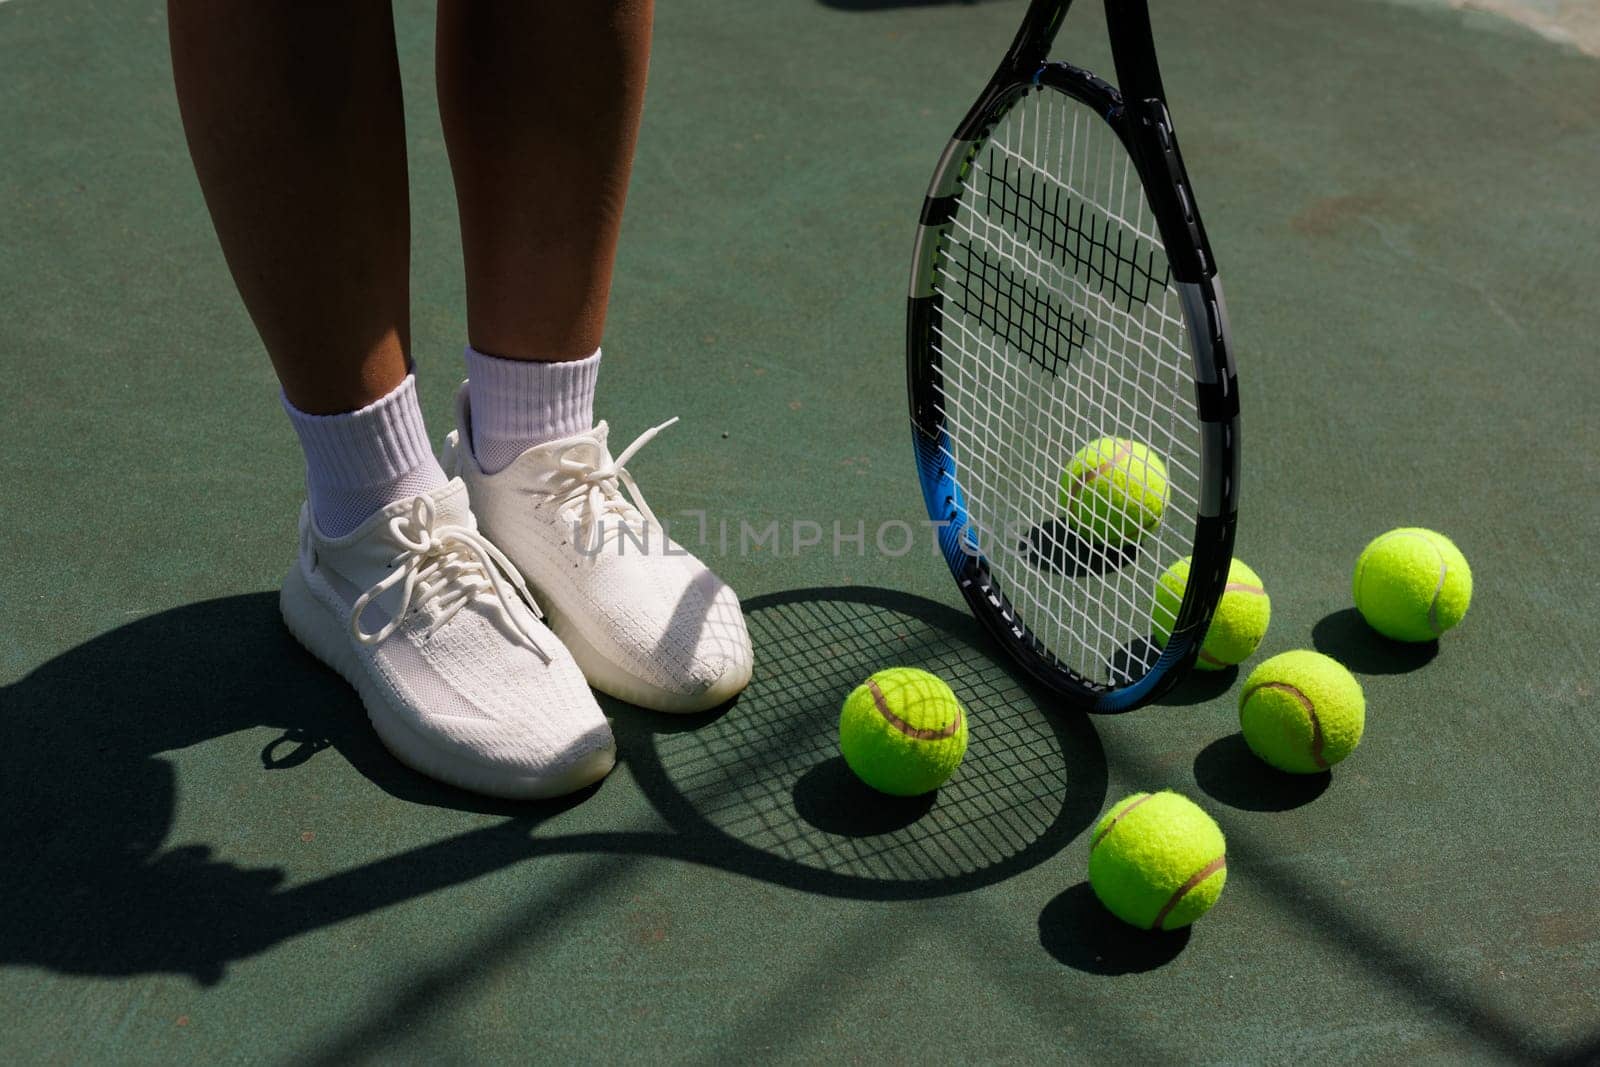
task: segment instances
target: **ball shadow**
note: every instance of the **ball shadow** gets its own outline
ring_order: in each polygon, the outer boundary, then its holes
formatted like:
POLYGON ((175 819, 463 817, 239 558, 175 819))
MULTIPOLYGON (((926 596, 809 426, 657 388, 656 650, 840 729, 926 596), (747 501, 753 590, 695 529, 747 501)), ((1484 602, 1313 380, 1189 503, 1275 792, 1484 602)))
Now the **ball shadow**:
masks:
POLYGON ((914 797, 891 796, 872 789, 855 776, 842 756, 819 762, 797 780, 793 790, 795 808, 800 817, 823 832, 852 837, 870 837, 892 832, 910 825, 929 811, 937 799, 937 791, 914 797))
POLYGON ((1182 952, 1190 937, 1190 927, 1173 931, 1144 931, 1130 926, 1113 917, 1098 900, 1088 882, 1084 881, 1069 888, 1051 900, 1041 912, 1038 923, 1040 944, 1055 960, 1083 972, 1102 975, 1120 975, 1147 972, 1168 964, 1182 952))
POLYGON ((1230 666, 1216 671, 1193 669, 1167 693, 1155 702, 1163 706, 1191 706, 1207 703, 1224 695, 1234 684, 1240 672, 1238 666, 1230 666))
POLYGON ((1033 527, 1019 546, 1030 566, 1068 579, 1091 575, 1103 575, 1122 568, 1137 560, 1139 551, 1137 542, 1117 547, 1090 541, 1075 533, 1063 519, 1056 518, 1033 527))
POLYGON ((1368 625, 1358 610, 1352 607, 1329 614, 1315 624, 1312 630, 1312 643, 1317 650, 1338 660, 1354 672, 1364 674, 1397 674, 1410 672, 1425 666, 1437 656, 1439 649, 1438 641, 1418 643, 1396 642, 1380 635, 1368 625))
POLYGON ((1327 789, 1331 781, 1330 771, 1304 775, 1278 771, 1260 760, 1248 747, 1242 734, 1236 733, 1219 739, 1202 750, 1196 758, 1193 769, 1196 782, 1205 793, 1220 802, 1242 810, 1268 812, 1288 811, 1310 803, 1327 789))

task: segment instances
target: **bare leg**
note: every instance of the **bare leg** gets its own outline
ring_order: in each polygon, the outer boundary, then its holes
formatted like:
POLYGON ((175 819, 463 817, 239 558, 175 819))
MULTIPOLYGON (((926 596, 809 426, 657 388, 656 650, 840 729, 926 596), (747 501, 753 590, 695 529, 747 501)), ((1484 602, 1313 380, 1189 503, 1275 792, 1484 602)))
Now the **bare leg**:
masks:
MULTIPOLYGON (((631 476, 625 489, 592 408, 611 274, 642 104, 653 10, 650 0, 572 0, 556 3, 439 0, 437 70, 440 105, 460 209, 467 278, 469 373, 458 425, 472 437, 451 451, 486 535, 500 546, 573 638, 571 652, 593 687, 660 710, 683 712, 711 709, 745 687, 751 675, 751 645, 734 592, 700 564, 652 532, 631 476), (571 525, 574 505, 609 560, 604 568, 582 558, 596 542, 571 525), (625 536, 653 547, 623 550, 625 536)), ((656 431, 649 431, 622 452, 631 456, 656 431)))
POLYGON ((194 163, 229 267, 291 403, 307 414, 349 412, 387 394, 405 378, 409 351, 409 229, 403 107, 389 0, 348 0, 335 5, 289 0, 168 0, 171 47, 179 102, 194 163))
POLYGON ((439 0, 437 74, 440 108, 458 196, 466 268, 469 342, 479 351, 509 359, 560 361, 586 358, 600 346, 615 254, 645 86, 653 11, 652 0, 593 0, 562 4, 439 0))

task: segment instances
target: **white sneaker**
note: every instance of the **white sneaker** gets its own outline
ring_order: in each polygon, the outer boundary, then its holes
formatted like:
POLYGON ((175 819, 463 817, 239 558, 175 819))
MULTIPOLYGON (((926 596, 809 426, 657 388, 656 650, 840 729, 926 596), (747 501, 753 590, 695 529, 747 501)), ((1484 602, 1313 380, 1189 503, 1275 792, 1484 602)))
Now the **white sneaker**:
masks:
POLYGON ((457 429, 446 436, 442 461, 447 473, 464 479, 485 532, 520 570, 550 612, 550 623, 596 689, 659 712, 695 712, 718 706, 742 690, 750 680, 753 656, 743 616, 735 593, 695 557, 668 538, 623 465, 664 426, 646 431, 614 460, 606 447, 607 425, 529 449, 499 473, 484 475, 472 453, 468 386, 464 382, 456 397, 457 429))
POLYGON ((480 793, 516 799, 565 795, 606 775, 615 762, 612 732, 571 655, 541 622, 532 597, 512 566, 477 530, 463 482, 454 480, 437 490, 387 506, 346 537, 325 538, 316 530, 308 505, 301 510, 299 557, 283 584, 279 602, 287 627, 309 651, 341 674, 359 692, 379 737, 401 762, 440 781, 480 793))

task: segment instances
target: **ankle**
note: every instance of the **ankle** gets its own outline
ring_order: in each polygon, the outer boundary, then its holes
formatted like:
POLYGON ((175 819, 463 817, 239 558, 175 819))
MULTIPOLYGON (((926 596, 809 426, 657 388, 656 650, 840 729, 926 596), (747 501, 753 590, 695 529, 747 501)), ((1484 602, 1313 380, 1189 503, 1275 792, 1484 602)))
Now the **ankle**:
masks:
POLYGON ((471 447, 481 469, 489 475, 503 469, 529 448, 588 430, 593 426, 593 401, 601 354, 599 349, 585 359, 554 363, 503 359, 466 347, 472 432, 471 447))
POLYGON ((339 537, 352 531, 386 505, 443 486, 447 480, 432 451, 417 398, 414 375, 408 375, 394 390, 367 406, 351 412, 329 415, 313 415, 300 411, 285 396, 282 401, 301 443, 306 459, 308 496, 316 526, 325 537, 339 537))

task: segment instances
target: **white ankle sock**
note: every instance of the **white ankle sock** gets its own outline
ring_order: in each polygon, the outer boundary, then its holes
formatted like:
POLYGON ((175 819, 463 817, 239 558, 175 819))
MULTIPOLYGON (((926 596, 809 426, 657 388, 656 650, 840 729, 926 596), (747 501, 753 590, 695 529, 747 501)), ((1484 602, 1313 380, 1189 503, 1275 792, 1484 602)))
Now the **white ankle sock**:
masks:
POLYGON ((425 493, 445 484, 447 479, 430 446, 416 393, 414 375, 408 374, 397 387, 380 399, 353 412, 330 415, 314 415, 301 412, 284 397, 282 402, 300 439, 307 465, 307 489, 315 524, 325 537, 340 537, 358 528, 367 518, 390 503, 425 493))
POLYGON ((506 467, 530 447, 579 433, 593 427, 593 399, 601 356, 600 349, 581 361, 545 362, 510 360, 481 353, 469 345, 465 351, 468 373, 473 452, 481 469, 490 475, 506 467))

